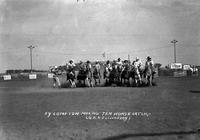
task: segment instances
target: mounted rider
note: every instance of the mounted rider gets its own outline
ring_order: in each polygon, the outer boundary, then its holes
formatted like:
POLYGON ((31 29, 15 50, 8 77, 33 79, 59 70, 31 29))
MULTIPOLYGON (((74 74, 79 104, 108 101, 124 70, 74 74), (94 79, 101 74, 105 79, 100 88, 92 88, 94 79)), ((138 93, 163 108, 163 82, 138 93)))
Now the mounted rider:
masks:
POLYGON ((147 68, 149 66, 153 68, 154 67, 154 63, 151 57, 149 56, 148 56, 145 63, 145 68, 147 68))
POLYGON ((123 71, 128 69, 130 65, 128 60, 124 60, 122 64, 122 68, 121 72, 123 72, 123 71))
POLYGON ((84 70, 86 66, 81 60, 78 65, 79 66, 79 70, 81 71, 85 71, 84 70))
POLYGON ((151 68, 153 70, 153 74, 155 74, 154 62, 153 61, 151 57, 149 56, 148 56, 145 63, 145 70, 148 70, 146 69, 151 68))
POLYGON ((87 74, 86 63, 85 63, 81 61, 80 61, 78 65, 78 69, 79 71, 77 77, 77 81, 78 79, 79 84, 82 84, 82 80, 84 83, 85 86, 85 79, 87 78, 87 74))
POLYGON ((112 68, 111 64, 109 60, 107 60, 105 66, 104 64, 104 69, 103 78, 108 80, 110 73, 112 69, 112 68))
POLYGON ((99 61, 97 59, 94 66, 95 69, 100 70, 101 67, 99 61))
POLYGON ((112 65, 112 70, 117 70, 118 69, 118 65, 116 60, 113 60, 112 65))
POLYGON ((121 80, 121 84, 125 84, 129 86, 130 84, 130 80, 129 82, 130 76, 130 65, 128 60, 124 60, 123 63, 122 70, 120 76, 121 80))
POLYGON ((74 63, 72 59, 68 62, 70 63, 67 63, 67 69, 69 73, 75 75, 75 73, 74 69, 76 65, 74 63))
POLYGON ((98 60, 96 60, 96 61, 93 67, 94 67, 93 76, 93 77, 95 81, 95 85, 97 84, 97 80, 96 82, 97 78, 100 85, 101 72, 100 74, 101 67, 100 64, 98 60))
POLYGON ((93 87, 92 78, 93 80, 93 71, 91 62, 88 60, 86 63, 86 67, 87 77, 86 81, 87 79, 88 85, 89 87, 93 87))
POLYGON ((110 72, 112 69, 112 68, 111 64, 109 60, 108 59, 105 65, 105 69, 106 67, 110 72))
POLYGON ((61 88, 61 84, 58 76, 60 75, 60 73, 58 67, 59 66, 54 66, 50 68, 50 72, 53 73, 53 87, 55 88, 57 84, 58 89, 59 88, 61 88))
POLYGON ((129 61, 128 60, 124 60, 123 62, 123 66, 125 66, 129 65, 129 61))
POLYGON ((90 71, 92 71, 92 65, 90 61, 88 60, 86 63, 86 69, 90 71))
POLYGON ((141 85, 142 82, 141 73, 142 70, 141 69, 142 63, 138 57, 137 56, 134 62, 133 60, 132 66, 133 64, 134 74, 138 79, 141 85))
POLYGON ((72 59, 69 61, 70 62, 66 64, 67 66, 66 65, 67 69, 67 81, 68 79, 71 85, 71 87, 76 87, 75 83, 74 79, 75 81, 75 66, 77 65, 75 65, 73 60, 72 59))
POLYGON ((140 57, 136 57, 134 65, 136 66, 134 67, 137 67, 139 71, 140 75, 142 72, 142 61, 138 58, 140 57))
POLYGON ((121 73, 123 65, 122 60, 121 62, 121 58, 118 58, 116 63, 117 65, 118 72, 121 73))
POLYGON ((115 84, 119 83, 120 79, 118 78, 120 78, 120 74, 118 69, 119 69, 118 65, 119 66, 116 60, 113 60, 112 65, 112 70, 110 71, 109 78, 110 84, 113 84, 111 83, 115 84))

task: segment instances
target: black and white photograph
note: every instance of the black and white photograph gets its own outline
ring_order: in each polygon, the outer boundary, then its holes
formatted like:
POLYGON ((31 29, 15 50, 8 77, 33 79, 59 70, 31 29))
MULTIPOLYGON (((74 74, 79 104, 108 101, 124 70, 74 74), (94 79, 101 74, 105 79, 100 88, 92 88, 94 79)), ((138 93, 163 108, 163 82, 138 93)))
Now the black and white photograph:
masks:
POLYGON ((200 0, 195 0, 0 0, 0 140, 200 140, 200 0))

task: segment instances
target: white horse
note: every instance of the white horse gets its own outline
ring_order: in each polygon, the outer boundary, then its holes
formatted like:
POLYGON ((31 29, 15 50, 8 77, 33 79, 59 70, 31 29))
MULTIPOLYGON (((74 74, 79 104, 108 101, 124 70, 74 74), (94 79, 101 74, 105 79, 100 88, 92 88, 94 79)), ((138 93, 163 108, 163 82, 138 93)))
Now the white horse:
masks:
POLYGON ((50 72, 53 73, 53 87, 55 88, 56 87, 61 88, 61 83, 59 79, 58 75, 61 75, 61 72, 58 68, 58 66, 53 66, 49 68, 50 72))

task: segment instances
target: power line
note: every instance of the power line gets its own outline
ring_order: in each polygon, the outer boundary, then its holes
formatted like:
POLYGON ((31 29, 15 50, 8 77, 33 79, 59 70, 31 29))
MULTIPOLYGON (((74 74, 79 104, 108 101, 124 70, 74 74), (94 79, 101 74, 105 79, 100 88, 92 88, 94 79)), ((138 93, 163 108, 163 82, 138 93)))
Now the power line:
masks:
MULTIPOLYGON (((118 33, 114 34, 110 33, 106 34, 107 33, 98 33, 100 34, 96 33, 97 34, 91 33, 87 33, 87 36, 102 36, 109 37, 107 36, 112 37, 116 37, 120 36, 118 37, 127 36, 144 36, 159 37, 157 36, 161 37, 159 36, 171 37, 171 35, 165 34, 151 34, 139 33, 141 34, 135 33, 118 33)), ((42 34, 32 33, 32 34, 30 33, 26 34, 28 33, 25 33, 21 35, 28 36, 49 36, 47 37, 51 36, 55 36, 60 37, 70 36, 74 37, 74 36, 78 37, 82 37, 84 35, 79 33, 74 33, 58 34, 54 33, 42 34)), ((17 34, 10 34, 0 33, 0 36, 11 35, 19 35, 17 34)))
MULTIPOLYGON (((108 52, 105 54, 132 54, 139 53, 143 52, 142 53, 146 51, 150 51, 148 52, 158 50, 169 48, 171 47, 167 46, 163 46, 165 47, 160 47, 150 48, 137 50, 131 51, 115 52, 108 52)), ((66 53, 62 52, 50 51, 40 51, 38 49, 36 53, 45 54, 52 54, 67 55, 102 55, 102 53, 66 53)), ((1 51, 0 53, 24 53, 20 50, 19 50, 11 49, 13 50, 1 51), (20 51, 21 52, 16 52, 16 51, 20 51)), ((195 47, 190 47, 192 48, 199 48, 200 46, 198 47, 199 46, 195 47)), ((183 47, 185 46, 181 46, 179 47, 183 47)), ((185 47, 188 48, 189 50, 189 47, 185 47)))

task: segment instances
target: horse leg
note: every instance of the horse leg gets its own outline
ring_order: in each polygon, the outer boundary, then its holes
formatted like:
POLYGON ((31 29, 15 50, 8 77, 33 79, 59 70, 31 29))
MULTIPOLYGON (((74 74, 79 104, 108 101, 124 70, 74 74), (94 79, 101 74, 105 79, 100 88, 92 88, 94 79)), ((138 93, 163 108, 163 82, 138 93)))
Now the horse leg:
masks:
POLYGON ((73 81, 73 82, 73 86, 75 89, 76 85, 75 81, 73 81))
POLYGON ((108 80, 107 82, 107 78, 105 78, 105 86, 107 86, 108 80))
POLYGON ((139 85, 139 76, 137 74, 135 78, 135 84, 137 88, 139 85))
POLYGON ((94 81, 95 79, 95 85, 97 85, 97 79, 95 77, 94 81))
POLYGON ((86 85, 85 78, 83 81, 83 85, 85 88, 86 85))
POLYGON ((78 83, 81 87, 82 83, 82 82, 79 78, 78 83))
POLYGON ((140 86, 142 83, 141 75, 140 74, 138 75, 139 81, 140 86))
POLYGON ((126 87, 127 85, 127 79, 125 78, 123 78, 123 83, 126 87))
POLYGON ((108 81, 109 79, 109 85, 113 85, 112 84, 114 80, 113 78, 109 77, 108 81))
POLYGON ((76 83, 74 78, 72 81, 72 87, 75 88, 76 87, 76 83))
POLYGON ((106 78, 106 82, 107 86, 111 83, 110 82, 109 78, 106 78))
POLYGON ((128 88, 130 86, 130 82, 128 77, 126 80, 128 88))
POLYGON ((69 79, 70 86, 72 89, 72 81, 73 80, 69 79))
POLYGON ((137 88, 138 86, 138 78, 135 78, 135 84, 137 88))
POLYGON ((155 85, 154 75, 156 74, 152 74, 152 85, 155 85))
POLYGON ((119 78, 121 86, 123 84, 123 80, 121 76, 119 78))
POLYGON ((56 77, 57 85, 58 83, 58 88, 61 88, 61 84, 59 79, 60 78, 56 77))
POLYGON ((147 78, 146 77, 147 81, 147 86, 152 86, 152 83, 151 76, 147 75, 149 76, 146 76, 147 78))
POLYGON ((131 85, 133 88, 135 80, 133 76, 131 78, 131 85))
POLYGON ((149 76, 147 76, 147 86, 149 86, 149 76))
POLYGON ((131 84, 130 81, 130 77, 126 80, 128 80, 128 85, 130 88, 131 84))
POLYGON ((127 83, 126 78, 121 79, 123 80, 122 83, 123 85, 127 85, 127 83))
POLYGON ((152 76, 153 75, 149 76, 149 85, 152 86, 152 76))
POLYGON ((90 80, 90 84, 92 88, 93 87, 93 83, 91 78, 90 80))
POLYGON ((124 83, 127 87, 128 85, 127 78, 124 78, 124 83))
POLYGON ((110 81, 108 77, 106 77, 106 86, 110 85, 110 81))
POLYGON ((87 77, 86 80, 88 87, 90 87, 89 79, 87 77))
POLYGON ((118 81, 121 86, 122 84, 122 79, 119 75, 118 81))
POLYGON ((56 78, 53 78, 53 88, 57 87, 56 86, 56 78))
POLYGON ((93 87, 93 83, 91 78, 88 78, 88 81, 89 87, 93 87))
POLYGON ((132 77, 129 77, 129 85, 132 86, 132 77))
POLYGON ((99 85, 101 83, 101 79, 100 81, 101 77, 100 74, 98 79, 99 81, 99 85))
POLYGON ((145 75, 145 83, 148 87, 148 77, 149 76, 145 75))

